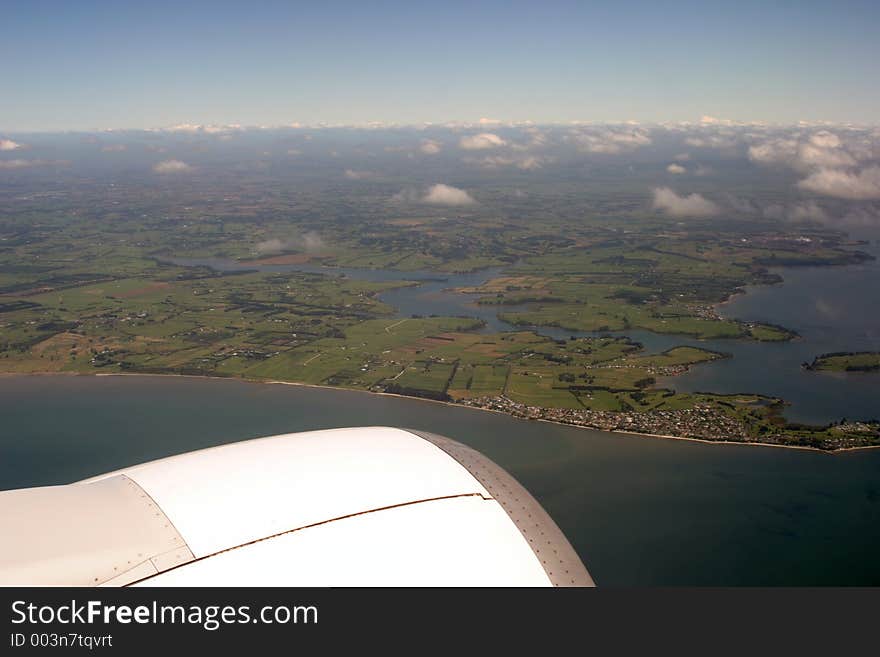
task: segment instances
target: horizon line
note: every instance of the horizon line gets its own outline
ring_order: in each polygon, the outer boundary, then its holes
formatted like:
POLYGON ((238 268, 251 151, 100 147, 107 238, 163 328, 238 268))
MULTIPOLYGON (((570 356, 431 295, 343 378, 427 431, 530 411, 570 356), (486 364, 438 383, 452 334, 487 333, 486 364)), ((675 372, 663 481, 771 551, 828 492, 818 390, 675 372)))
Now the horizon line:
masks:
POLYGON ((10 129, 0 128, 0 134, 13 135, 29 135, 113 133, 145 133, 224 134, 232 132, 245 132, 283 130, 392 130, 525 128, 533 127, 623 126, 651 128, 687 127, 720 128, 752 127, 757 128, 787 128, 834 127, 854 129, 868 129, 880 127, 880 122, 872 123, 824 120, 804 120, 785 122, 753 120, 721 119, 705 115, 697 120, 673 120, 651 121, 623 120, 562 120, 558 121, 502 120, 490 119, 408 122, 376 121, 350 122, 330 122, 322 121, 311 123, 294 121, 289 123, 268 124, 214 123, 195 123, 183 122, 161 126, 52 129, 10 129))

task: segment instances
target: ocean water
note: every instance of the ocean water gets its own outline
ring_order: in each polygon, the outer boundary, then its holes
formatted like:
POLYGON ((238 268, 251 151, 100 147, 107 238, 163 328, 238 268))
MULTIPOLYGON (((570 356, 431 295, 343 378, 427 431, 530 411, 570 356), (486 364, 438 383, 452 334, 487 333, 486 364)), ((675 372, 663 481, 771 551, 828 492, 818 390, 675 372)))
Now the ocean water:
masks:
POLYGON ((472 445, 512 472, 544 505, 572 542, 599 585, 880 585, 880 449, 833 454, 771 447, 717 445, 616 434, 516 419, 503 415, 420 400, 349 391, 213 379, 151 376, 45 376, 0 376, 0 489, 66 483, 127 465, 218 444, 278 433, 345 426, 388 425, 430 430, 472 445))

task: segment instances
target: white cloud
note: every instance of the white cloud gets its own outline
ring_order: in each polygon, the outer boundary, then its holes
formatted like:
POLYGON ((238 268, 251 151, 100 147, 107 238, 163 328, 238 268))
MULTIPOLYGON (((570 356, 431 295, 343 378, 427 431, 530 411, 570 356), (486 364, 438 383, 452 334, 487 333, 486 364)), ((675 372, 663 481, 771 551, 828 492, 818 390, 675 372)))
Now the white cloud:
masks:
POLYGON ((609 126, 576 131, 572 138, 580 151, 584 152, 606 154, 615 154, 623 152, 628 152, 652 143, 652 139, 646 131, 640 128, 609 126))
POLYGON ((675 163, 670 163, 666 168, 667 172, 677 175, 686 173, 686 168, 680 165, 675 163))
POLYGON ((716 214, 721 210, 715 203, 694 192, 687 196, 680 196, 667 186, 653 189, 653 207, 672 216, 679 217, 710 216, 716 214))
POLYGON ((838 148, 841 146, 841 142, 838 136, 826 130, 822 130, 810 136, 810 143, 821 148, 838 148))
POLYGON ((21 144, 9 139, 0 139, 0 151, 10 151, 22 148, 21 144))
POLYGON ((319 234, 314 231, 308 231, 302 237, 301 242, 304 249, 310 252, 325 248, 325 243, 319 234))
POLYGON ((283 240, 278 238, 269 239, 258 243, 255 248, 256 255, 272 255, 292 250, 300 251, 313 252, 321 250, 325 247, 325 243, 319 234, 314 231, 310 231, 297 238, 283 240))
POLYGON ((607 133, 607 138, 615 143, 629 145, 638 146, 647 145, 652 143, 650 136, 644 130, 638 129, 619 131, 618 130, 607 133))
POLYGON ((535 127, 526 128, 524 132, 529 135, 529 141, 525 144, 516 144, 513 147, 519 150, 527 150, 546 146, 548 142, 548 136, 546 133, 535 127))
POLYGON ((859 161, 871 158, 871 149, 858 139, 851 139, 846 144, 838 135, 827 130, 821 130, 808 135, 800 134, 785 137, 768 139, 749 147, 748 156, 751 161, 764 165, 777 165, 786 166, 800 172, 810 172, 825 168, 840 168, 856 166, 859 161))
POLYGON ((427 193, 423 196, 422 201, 428 204, 457 206, 460 205, 470 205, 476 202, 465 190, 443 184, 435 184, 428 189, 427 193))
POLYGON ((179 160, 170 159, 158 163, 153 167, 153 171, 160 174, 170 174, 187 172, 192 170, 192 167, 186 163, 179 160))
POLYGON ((184 123, 160 129, 165 132, 180 133, 188 133, 195 134, 199 133, 206 134, 225 134, 236 131, 242 130, 242 126, 238 124, 214 125, 190 124, 184 123))
POLYGON ((11 160, 0 160, 0 169, 13 169, 24 168, 37 165, 39 161, 34 160, 15 159, 11 160))
MULTIPOLYGON (((228 125, 213 125, 203 126, 203 131, 207 134, 224 134, 229 132, 241 130, 241 126, 237 124, 232 124, 228 125)), ((263 125, 261 128, 265 128, 263 125)))
POLYGON ((513 165, 522 170, 533 170, 541 168, 545 163, 550 161, 550 158, 537 156, 526 156, 519 159, 513 165))
POLYGON ((730 150, 736 147, 737 141, 734 135, 723 133, 703 133, 699 135, 690 136, 684 139, 685 143, 693 147, 702 148, 724 150, 730 150))
POLYGON ((725 125, 729 126, 735 123, 731 120, 727 119, 723 119, 707 115, 703 115, 700 120, 700 123, 704 125, 725 125))
POLYGON ((406 189, 396 194, 392 197, 392 201, 408 203, 421 203, 435 205, 460 206, 467 205, 471 205, 477 202, 465 190, 444 184, 435 184, 428 188, 423 194, 413 189, 406 189))
POLYGON ((392 202, 407 203, 415 203, 420 201, 422 197, 415 189, 404 189, 392 196, 392 202))
POLYGON ((286 242, 277 238, 273 238, 258 243, 255 248, 257 255, 274 255, 282 252, 288 248, 286 242))
POLYGON ((789 218, 796 221, 809 220, 826 222, 829 218, 826 212, 814 200, 806 203, 796 204, 789 210, 789 218))
POLYGON ((750 160, 762 164, 787 164, 793 162, 796 158, 798 148, 798 144, 797 140, 791 139, 777 139, 750 146, 748 150, 748 156, 750 160))
POLYGON ((169 126, 160 130, 167 132, 183 132, 194 133, 200 131, 202 126, 197 124, 177 124, 179 125, 169 126))
POLYGON ((818 146, 812 143, 801 144, 798 150, 798 160, 796 163, 802 168, 834 168, 851 166, 856 164, 856 160, 846 151, 835 146, 831 147, 824 147, 818 146))
POLYGON ((362 180, 370 177, 374 174, 369 171, 363 171, 348 169, 346 169, 344 173, 345 177, 351 180, 362 180))
POLYGON ((857 200, 880 199, 880 166, 871 166, 857 172, 852 172, 835 169, 823 168, 797 183, 800 188, 820 194, 844 199, 857 200))
MULTIPOLYGON (((814 201, 804 202, 806 203, 783 204, 772 204, 759 210, 761 215, 769 219, 789 221, 814 221, 827 222, 829 218, 825 210, 814 201)), ((753 210, 757 207, 753 204, 751 204, 753 210)))
POLYGON ((432 140, 423 140, 419 147, 420 153, 431 155, 439 153, 441 150, 441 145, 439 142, 432 140))
POLYGON ((45 166, 67 165, 68 163, 64 161, 46 160, 39 160, 14 159, 10 160, 0 160, 0 169, 18 169, 45 166))
POLYGON ((501 120, 483 117, 479 119, 479 123, 482 125, 497 125, 501 123, 501 120))
POLYGON ((540 169, 543 165, 551 160, 551 158, 541 156, 527 155, 521 156, 488 156, 481 158, 464 158, 464 161, 473 164, 490 169, 511 166, 526 171, 540 169))
POLYGON ((479 150, 495 148, 505 146, 507 142, 496 134, 490 133, 480 133, 475 135, 467 136, 460 138, 459 147, 466 150, 479 150))

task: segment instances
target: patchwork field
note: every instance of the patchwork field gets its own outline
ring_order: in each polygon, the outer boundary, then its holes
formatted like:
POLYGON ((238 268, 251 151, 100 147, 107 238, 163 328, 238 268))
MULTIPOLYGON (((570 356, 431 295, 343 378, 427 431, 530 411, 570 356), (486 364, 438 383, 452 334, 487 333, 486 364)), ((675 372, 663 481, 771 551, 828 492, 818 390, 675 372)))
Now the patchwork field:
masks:
MULTIPOLYGON (((672 335, 769 341, 789 340, 796 334, 785 328, 718 317, 712 307, 746 286, 779 281, 767 268, 777 264, 829 265, 861 261, 866 257, 831 229, 804 225, 796 238, 774 225, 734 216, 681 222, 646 213, 639 192, 610 175, 588 184, 552 181, 540 199, 510 201, 511 188, 486 186, 478 193, 483 201, 451 209, 396 205, 379 182, 344 200, 318 176, 289 193, 259 176, 227 179, 230 189, 218 194, 217 181, 162 193, 150 185, 79 185, 76 193, 45 196, 0 190, 0 372, 144 373, 189 374, 298 382, 402 394, 522 413, 554 412, 552 419, 613 428, 623 418, 635 416, 658 430, 747 440, 844 445, 870 443, 875 437, 824 427, 789 427, 779 413, 783 400, 739 396, 680 394, 656 387, 657 376, 674 376, 694 366, 707 367, 726 354, 686 346, 651 355, 626 338, 550 339, 523 327, 551 326, 580 331, 645 330, 672 335), (414 283, 404 280, 373 282, 332 274, 248 270, 247 266, 282 267, 303 263, 418 272, 469 272, 496 266, 501 272, 480 285, 463 289, 479 305, 497 307, 500 317, 521 330, 485 333, 480 319, 429 315, 401 317, 378 297, 385 290, 414 283), (169 264, 174 257, 239 260, 241 270, 223 272, 207 267, 169 264)), ((818 360, 815 369, 874 368, 874 355, 851 354, 818 360)))

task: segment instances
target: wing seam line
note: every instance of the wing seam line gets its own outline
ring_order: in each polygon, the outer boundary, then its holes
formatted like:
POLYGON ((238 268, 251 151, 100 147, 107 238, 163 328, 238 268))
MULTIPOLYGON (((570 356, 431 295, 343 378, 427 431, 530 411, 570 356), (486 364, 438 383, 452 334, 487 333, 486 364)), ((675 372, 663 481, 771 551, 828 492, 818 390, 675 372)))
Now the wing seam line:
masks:
POLYGON ((414 500, 357 512, 286 530, 226 548, 214 552, 177 565, 173 567, 125 584, 126 587, 138 583, 147 581, 160 575, 219 555, 228 552, 299 531, 351 518, 387 510, 415 505, 429 502, 468 497, 477 497, 485 501, 495 501, 492 497, 486 497, 478 492, 473 493, 465 493, 414 500))

